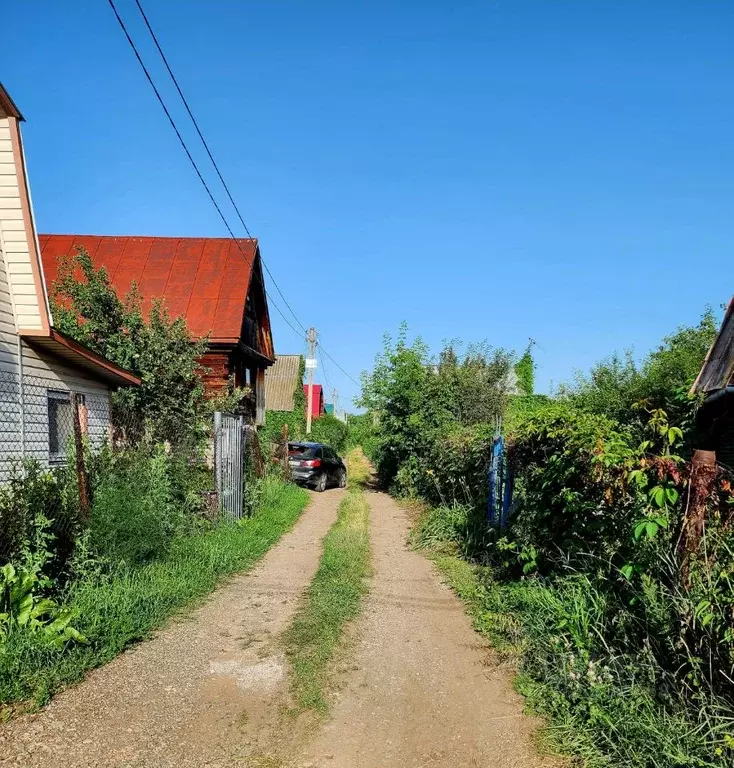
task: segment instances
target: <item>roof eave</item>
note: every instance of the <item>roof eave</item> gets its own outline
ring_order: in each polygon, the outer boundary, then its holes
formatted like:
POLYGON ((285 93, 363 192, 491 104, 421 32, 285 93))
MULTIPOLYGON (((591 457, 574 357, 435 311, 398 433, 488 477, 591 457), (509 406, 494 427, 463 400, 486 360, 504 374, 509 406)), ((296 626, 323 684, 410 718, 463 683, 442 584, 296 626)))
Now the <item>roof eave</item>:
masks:
POLYGON ((0 108, 6 115, 14 117, 20 121, 24 121, 24 118, 16 105, 3 85, 0 82, 0 108))
POLYGON ((64 362, 73 366, 80 366, 80 358, 83 362, 81 366, 94 377, 106 383, 115 388, 122 386, 138 386, 142 383, 140 378, 89 349, 85 346, 54 328, 50 328, 48 332, 33 330, 20 330, 19 335, 30 345, 38 347, 60 359, 64 362))
POLYGON ((707 393, 722 389, 734 382, 734 349, 729 349, 728 353, 731 359, 728 372, 725 376, 726 380, 715 380, 715 386, 707 385, 705 382, 707 378, 707 369, 713 361, 712 357, 719 344, 726 329, 731 328, 734 323, 734 295, 729 301, 722 322, 721 327, 715 339, 707 353, 702 366, 697 377, 688 393, 692 396, 701 392, 707 393))

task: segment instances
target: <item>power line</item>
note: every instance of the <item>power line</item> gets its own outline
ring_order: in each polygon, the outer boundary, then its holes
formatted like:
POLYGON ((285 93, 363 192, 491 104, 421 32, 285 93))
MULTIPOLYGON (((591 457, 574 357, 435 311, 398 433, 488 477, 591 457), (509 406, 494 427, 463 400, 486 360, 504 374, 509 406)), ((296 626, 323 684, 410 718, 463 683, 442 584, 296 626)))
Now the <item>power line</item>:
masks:
MULTIPOLYGON (((114 0, 107 0, 110 6, 153 91, 178 139, 187 157, 195 171, 207 194, 224 224, 228 232, 241 254, 254 270, 254 264, 243 251, 227 220, 212 193, 182 136, 147 68, 139 52, 115 6, 114 0)), ((300 337, 302 333, 295 328, 273 300, 272 304, 292 331, 300 337)), ((262 276, 260 275, 263 291, 267 294, 262 276)))
MULTIPOLYGON (((225 180, 194 115, 163 50, 144 10, 139 0, 135 0, 137 6, 156 47, 188 114, 220 181, 247 235, 252 238, 250 231, 243 217, 225 180)), ((307 330, 298 317, 286 298, 261 255, 261 262, 281 298, 293 317, 305 334, 307 330)))
MULTIPOLYGON (((254 266, 242 249, 229 224, 183 138, 119 13, 113 0, 108 0, 110 6, 153 91, 191 164, 222 221, 244 259, 254 268, 254 266)), ((226 193, 242 225, 249 237, 254 240, 229 189, 204 137, 153 30, 139 0, 135 0, 140 13, 189 116, 226 193)), ((306 329, 290 305, 261 255, 260 261, 297 324, 305 333, 306 329)), ((287 325, 295 334, 302 337, 301 333, 291 323, 271 296, 270 302, 287 325)), ((352 376, 321 346, 323 352, 341 372, 357 386, 362 385, 352 376)), ((257 273, 263 290, 267 298, 267 292, 261 273, 257 273)))
POLYGON ((321 351, 322 349, 324 355, 326 355, 335 366, 348 378, 357 386, 361 388, 361 384, 352 376, 344 370, 334 358, 330 355, 326 349, 321 346, 321 351))
POLYGON ((321 350, 321 346, 317 341, 317 345, 316 349, 320 359, 325 381, 327 386, 329 390, 331 390, 331 386, 325 364, 324 363, 324 359, 321 350))

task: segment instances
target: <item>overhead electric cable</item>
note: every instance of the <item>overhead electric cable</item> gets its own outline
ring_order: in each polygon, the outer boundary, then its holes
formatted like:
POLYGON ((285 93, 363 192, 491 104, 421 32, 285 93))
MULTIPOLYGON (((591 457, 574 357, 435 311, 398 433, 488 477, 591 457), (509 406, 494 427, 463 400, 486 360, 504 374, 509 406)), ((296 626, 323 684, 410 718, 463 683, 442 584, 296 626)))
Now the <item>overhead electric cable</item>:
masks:
MULTIPOLYGON (((239 220, 248 236, 253 239, 249 229, 215 159, 173 71, 143 8, 140 0, 135 0, 137 6, 156 47, 188 114, 230 202, 236 213, 239 220)), ((308 333, 306 327, 300 320, 286 298, 265 261, 261 255, 261 262, 277 291, 291 314, 304 333, 308 333)))
MULTIPOLYGON (((254 265, 242 249, 238 239, 234 234, 228 222, 203 176, 166 105, 122 19, 119 14, 113 0, 108 0, 118 22, 143 71, 182 147, 212 203, 223 222, 228 232, 241 254, 254 270, 254 265)), ((302 333, 294 327, 271 297, 270 301, 286 323, 294 333, 300 337, 302 333)), ((260 276, 263 289, 267 297, 267 292, 260 276)))
MULTIPOLYGON (((166 105, 128 30, 115 5, 114 0, 107 0, 130 46, 185 153, 229 234, 243 257, 254 269, 254 265, 242 249, 240 244, 191 153, 176 123, 166 105)), ((189 116, 222 185, 248 237, 254 240, 244 219, 197 122, 145 12, 139 0, 135 0, 138 9, 189 116)), ((304 334, 307 330, 287 300, 261 254, 260 261, 288 310, 304 334)), ((269 298, 261 274, 258 274, 263 291, 284 321, 295 334, 301 336, 301 332, 294 327, 271 296, 269 298)), ((358 386, 359 382, 352 376, 320 345, 322 351, 345 376, 358 386)))

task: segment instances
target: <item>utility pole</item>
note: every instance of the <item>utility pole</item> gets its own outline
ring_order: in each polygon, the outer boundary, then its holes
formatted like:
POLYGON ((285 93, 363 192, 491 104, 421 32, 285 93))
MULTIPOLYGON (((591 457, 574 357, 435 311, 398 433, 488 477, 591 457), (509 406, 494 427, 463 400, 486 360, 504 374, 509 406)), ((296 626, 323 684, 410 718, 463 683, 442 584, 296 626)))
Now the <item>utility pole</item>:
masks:
POLYGON ((315 353, 316 331, 314 327, 310 327, 308 333, 309 355, 306 363, 309 373, 307 404, 306 434, 311 434, 312 418, 313 392, 313 376, 315 364, 315 353))
POLYGON ((339 419, 338 400, 338 390, 333 388, 332 392, 333 406, 333 412, 335 417, 339 419))

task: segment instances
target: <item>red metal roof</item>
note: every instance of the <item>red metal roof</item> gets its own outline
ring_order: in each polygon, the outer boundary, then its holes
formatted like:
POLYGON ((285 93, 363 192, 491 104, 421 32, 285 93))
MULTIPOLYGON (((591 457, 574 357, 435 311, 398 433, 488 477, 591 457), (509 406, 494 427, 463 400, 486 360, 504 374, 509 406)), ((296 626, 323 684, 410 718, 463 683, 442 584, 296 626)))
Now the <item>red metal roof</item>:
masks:
POLYGON ((240 337, 254 260, 257 252, 257 239, 193 238, 73 235, 38 235, 46 282, 52 295, 52 284, 57 279, 59 258, 76 253, 76 246, 85 247, 97 268, 104 266, 119 296, 125 296, 134 281, 143 297, 143 307, 146 312, 155 298, 162 298, 171 317, 183 316, 193 337, 200 338, 209 334, 212 342, 236 342, 240 337))

